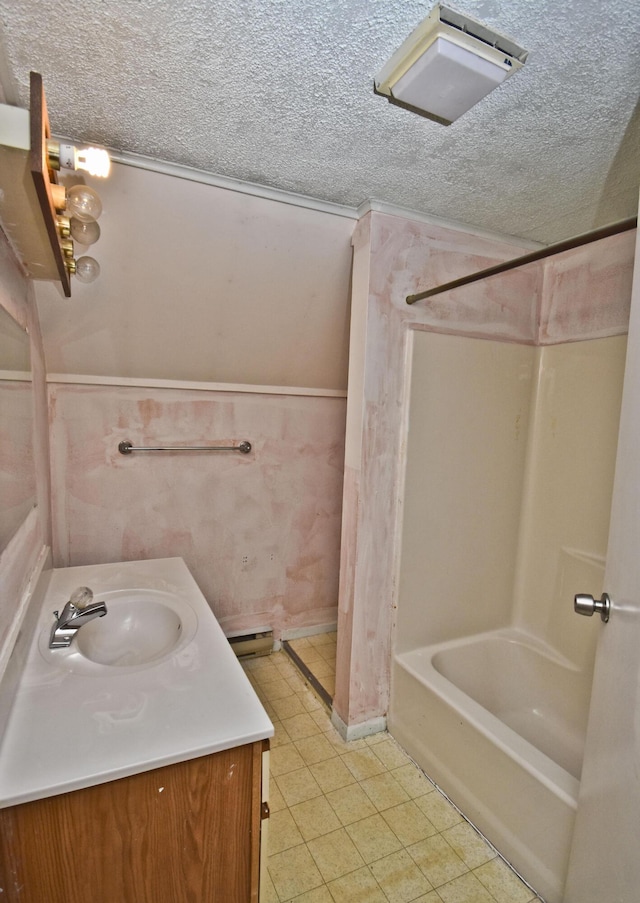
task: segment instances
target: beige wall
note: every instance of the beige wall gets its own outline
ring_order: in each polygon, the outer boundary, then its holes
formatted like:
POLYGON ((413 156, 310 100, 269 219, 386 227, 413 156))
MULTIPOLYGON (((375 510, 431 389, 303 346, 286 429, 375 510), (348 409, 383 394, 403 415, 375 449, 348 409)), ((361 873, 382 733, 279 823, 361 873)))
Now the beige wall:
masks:
POLYGON ((159 173, 116 164, 110 179, 97 184, 104 203, 101 238, 90 252, 101 264, 100 279, 88 286, 73 281, 73 298, 65 300, 51 284, 38 283, 37 294, 49 372, 111 376, 338 389, 346 389, 348 346, 348 300, 351 254, 350 239, 355 221, 351 218, 252 196, 159 173))
POLYGON ((513 589, 535 349, 527 346, 416 331, 413 335, 413 355, 397 626, 396 651, 401 651, 497 627, 509 622, 513 605, 513 589))

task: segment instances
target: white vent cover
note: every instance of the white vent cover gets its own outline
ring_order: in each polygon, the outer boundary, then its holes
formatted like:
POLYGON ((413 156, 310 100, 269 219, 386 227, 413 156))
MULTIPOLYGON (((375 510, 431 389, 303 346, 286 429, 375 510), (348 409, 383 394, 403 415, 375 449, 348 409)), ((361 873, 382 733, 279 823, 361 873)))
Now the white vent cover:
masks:
POLYGON ((509 38, 496 32, 479 22, 438 3, 429 15, 411 34, 376 77, 375 90, 391 102, 445 124, 453 122, 523 65, 529 54, 509 38))

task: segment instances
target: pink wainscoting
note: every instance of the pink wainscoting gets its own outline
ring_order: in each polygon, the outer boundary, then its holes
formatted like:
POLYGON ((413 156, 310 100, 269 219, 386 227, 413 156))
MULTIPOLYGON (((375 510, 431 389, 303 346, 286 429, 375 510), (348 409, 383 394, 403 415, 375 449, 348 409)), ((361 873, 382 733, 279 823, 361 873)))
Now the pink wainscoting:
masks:
POLYGON ((274 630, 336 622, 344 450, 345 398, 185 390, 51 384, 50 389, 55 564, 59 566, 182 555, 226 631, 270 625, 274 630), (247 438, 253 445, 252 453, 120 455, 117 446, 125 438, 135 445, 180 444, 234 444, 247 438))
POLYGON ((534 267, 516 270, 497 278, 449 292, 409 305, 405 304, 407 295, 440 285, 527 252, 520 247, 464 232, 407 220, 374 212, 372 216, 370 295, 384 305, 392 305, 405 323, 414 323, 431 330, 489 337, 528 343, 535 343, 537 313, 542 291, 542 273, 534 267))
POLYGON ((360 221, 354 233, 354 273, 367 274, 368 284, 354 279, 348 414, 346 432, 346 470, 339 612, 338 659, 349 665, 338 666, 334 707, 348 728, 375 721, 386 714, 389 696, 390 649, 400 545, 400 521, 412 329, 422 329, 529 344, 576 340, 626 332, 633 260, 633 237, 624 235, 486 280, 409 306, 405 296, 526 253, 515 245, 373 212, 360 221))
POLYGON ((336 685, 333 702, 335 709, 347 725, 350 700, 362 697, 364 688, 360 686, 352 686, 352 658, 354 619, 353 605, 355 596, 356 566, 358 555, 359 517, 358 504, 360 495, 359 486, 359 470, 346 464, 344 472, 342 526, 337 626, 336 685))
POLYGON ((543 345, 622 334, 626 334, 628 327, 636 232, 632 230, 548 259, 545 263, 545 283, 538 342, 543 345))

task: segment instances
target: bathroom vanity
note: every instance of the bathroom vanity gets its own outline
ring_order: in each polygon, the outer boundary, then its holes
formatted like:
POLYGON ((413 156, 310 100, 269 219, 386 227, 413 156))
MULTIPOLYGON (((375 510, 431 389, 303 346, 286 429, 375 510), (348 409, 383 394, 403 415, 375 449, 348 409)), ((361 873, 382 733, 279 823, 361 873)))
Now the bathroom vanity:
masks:
POLYGON ((175 903, 179 901, 230 903, 258 900, 260 858, 262 743, 254 743, 84 789, 0 810, 0 873, 3 877, 2 899, 27 903, 108 903, 175 903))
POLYGON ((256 903, 259 896, 260 854, 268 812, 268 739, 273 733, 272 725, 207 604, 181 558, 53 570, 0 751, 0 898, 18 903, 114 903, 200 903, 256 903), (68 651, 47 648, 54 610, 60 610, 75 588, 90 585, 96 599, 106 601, 108 615, 80 628, 68 651), (136 611, 145 615, 142 624, 135 624, 136 611), (95 637, 80 634, 94 625, 95 637))

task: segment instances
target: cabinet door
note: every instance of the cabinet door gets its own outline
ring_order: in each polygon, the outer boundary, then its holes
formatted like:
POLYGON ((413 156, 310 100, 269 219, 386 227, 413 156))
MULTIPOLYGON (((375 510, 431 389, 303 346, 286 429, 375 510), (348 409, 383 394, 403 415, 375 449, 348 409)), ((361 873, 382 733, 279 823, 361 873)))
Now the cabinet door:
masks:
POLYGON ((10 903, 115 903, 255 903, 258 894, 262 743, 255 743, 67 794, 0 810, 0 874, 2 878, 2 899, 10 903))

